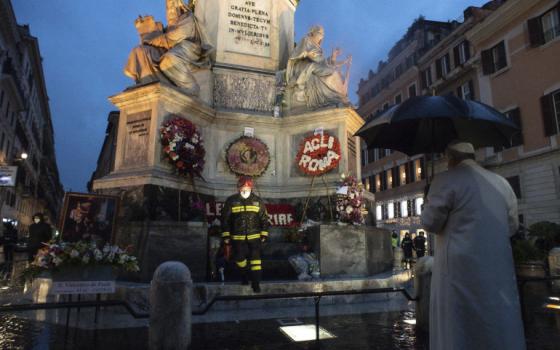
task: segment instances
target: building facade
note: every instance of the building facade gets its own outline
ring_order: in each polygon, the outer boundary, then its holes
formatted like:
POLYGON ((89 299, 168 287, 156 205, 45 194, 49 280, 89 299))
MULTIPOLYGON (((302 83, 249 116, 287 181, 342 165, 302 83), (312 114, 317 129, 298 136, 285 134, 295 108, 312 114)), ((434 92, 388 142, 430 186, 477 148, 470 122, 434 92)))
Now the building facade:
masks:
POLYGON ((535 1, 509 0, 467 34, 467 38, 477 52, 477 77, 480 93, 480 100, 495 107, 520 125, 522 132, 513 138, 511 147, 504 149, 487 149, 478 151, 479 158, 486 167, 502 175, 510 182, 518 197, 520 220, 525 226, 541 221, 560 222, 560 72, 558 65, 560 54, 560 3, 555 0, 541 0, 535 1))
MULTIPOLYGON (((421 17, 414 22, 400 41, 396 43, 389 53, 387 62, 380 62, 376 73, 370 72, 368 79, 360 82, 358 93, 360 100, 359 114, 366 119, 370 118, 407 99, 419 95, 441 95, 451 93, 467 99, 476 99, 478 94, 477 71, 473 49, 466 38, 466 33, 499 7, 502 1, 492 1, 481 7, 470 7, 465 10, 461 20, 446 22, 429 21, 421 17)), ((398 232, 402 236, 406 232, 416 233, 422 230, 419 218, 421 211, 428 172, 445 170, 445 165, 436 158, 432 164, 428 156, 420 155, 410 157, 398 152, 378 149, 367 149, 363 143, 361 156, 362 164, 362 180, 368 190, 375 193, 375 217, 377 226, 398 232)))
MULTIPOLYGON (((526 226, 541 221, 560 222, 560 71, 557 67, 560 54, 560 3, 552 0, 527 1, 519 0, 500 1, 494 0, 479 8, 471 6, 465 10, 463 19, 440 31, 436 42, 420 50, 417 43, 410 39, 405 50, 416 51, 414 65, 398 76, 398 55, 389 54, 389 61, 380 65, 376 74, 370 72, 369 80, 360 82, 360 114, 366 119, 415 94, 430 95, 454 94, 462 98, 479 100, 498 109, 520 126, 521 132, 512 138, 511 146, 503 149, 483 148, 477 150, 477 160, 487 168, 505 177, 513 187, 518 197, 520 222, 526 226), (381 89, 372 89, 386 72, 396 78, 381 89)), ((406 165, 413 161, 413 174, 430 172, 431 162, 422 157, 412 158, 385 150, 370 149, 362 152, 362 179, 366 187, 376 194, 377 226, 403 231, 415 232, 420 229, 415 202, 422 202, 423 177, 415 177, 412 184, 406 165)), ((446 163, 435 160, 435 173, 446 170, 446 163)), ((416 20, 409 32, 419 24, 416 20)), ((402 39, 393 49, 402 45, 402 39)))
POLYGON ((64 192, 59 177, 54 148, 54 134, 38 42, 30 33, 29 26, 18 25, 10 0, 0 0, 0 165, 16 165, 18 169, 16 187, 0 187, 0 216, 4 222, 9 221, 16 223, 20 234, 25 233, 34 213, 42 211, 52 223, 56 223, 60 209, 64 192), (23 153, 28 154, 26 159, 20 158, 23 153))

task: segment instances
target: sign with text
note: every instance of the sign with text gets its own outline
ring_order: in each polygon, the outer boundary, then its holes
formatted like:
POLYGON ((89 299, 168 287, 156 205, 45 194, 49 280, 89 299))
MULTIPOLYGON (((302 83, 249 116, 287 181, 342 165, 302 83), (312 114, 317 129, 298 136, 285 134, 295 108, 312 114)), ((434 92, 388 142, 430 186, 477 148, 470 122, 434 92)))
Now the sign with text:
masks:
MULTIPOLYGON (((266 204, 267 211, 269 218, 269 222, 271 226, 282 227, 287 227, 292 226, 296 224, 295 217, 295 209, 292 205, 286 204, 266 204)), ((207 222, 210 223, 221 219, 221 211, 223 207, 224 203, 222 202, 207 202, 206 205, 206 212, 207 222)))
POLYGON ((17 166, 0 166, 0 187, 14 187, 16 182, 17 170, 17 166))
POLYGON ((92 294, 111 293, 115 293, 116 288, 115 285, 115 281, 62 281, 58 282, 53 282, 52 289, 52 294, 92 294))
POLYGON ((270 44, 271 22, 271 5, 272 1, 268 0, 264 1, 260 0, 228 0, 227 15, 228 27, 228 31, 226 39, 225 38, 227 51, 267 57, 271 56, 270 44))

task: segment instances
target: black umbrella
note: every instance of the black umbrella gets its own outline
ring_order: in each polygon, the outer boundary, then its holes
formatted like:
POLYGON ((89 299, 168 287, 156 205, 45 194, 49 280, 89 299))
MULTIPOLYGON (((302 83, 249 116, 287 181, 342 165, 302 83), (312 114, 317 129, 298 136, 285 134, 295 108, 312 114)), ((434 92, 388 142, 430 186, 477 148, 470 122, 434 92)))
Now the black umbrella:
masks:
POLYGON ((414 97, 398 105, 394 106, 385 112, 368 120, 355 135, 362 137, 369 147, 392 149, 411 155, 426 153, 442 153, 450 141, 459 140, 472 143, 474 147, 509 146, 514 135, 520 132, 519 127, 503 114, 491 107, 480 102, 469 100, 464 100, 452 95, 444 96, 424 96, 414 97))

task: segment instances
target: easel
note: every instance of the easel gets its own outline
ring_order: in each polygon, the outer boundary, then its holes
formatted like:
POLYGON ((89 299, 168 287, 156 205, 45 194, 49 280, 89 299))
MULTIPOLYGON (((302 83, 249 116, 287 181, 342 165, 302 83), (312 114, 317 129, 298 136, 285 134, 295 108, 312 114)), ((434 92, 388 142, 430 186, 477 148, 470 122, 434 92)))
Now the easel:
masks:
POLYGON ((331 199, 327 182, 326 181, 323 174, 319 175, 313 175, 310 186, 308 194, 305 202, 300 223, 300 227, 302 225, 305 218, 305 216, 314 187, 316 178, 319 177, 322 181, 325 187, 328 200, 328 208, 329 212, 330 220, 333 221, 333 217, 331 199))

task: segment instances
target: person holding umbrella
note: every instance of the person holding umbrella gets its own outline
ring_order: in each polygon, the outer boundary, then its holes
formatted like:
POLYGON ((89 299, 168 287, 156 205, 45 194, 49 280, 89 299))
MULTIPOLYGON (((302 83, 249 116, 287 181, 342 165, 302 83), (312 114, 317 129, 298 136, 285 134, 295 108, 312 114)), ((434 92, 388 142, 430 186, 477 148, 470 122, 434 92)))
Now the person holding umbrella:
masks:
POLYGON ((435 243, 430 302, 430 349, 506 349, 510 350, 525 349, 524 332, 511 247, 510 238, 518 229, 517 203, 515 194, 508 182, 502 177, 485 169, 476 163, 473 144, 464 142, 452 142, 446 148, 449 170, 437 175, 432 182, 421 216, 422 224, 426 230, 435 234, 435 243))

